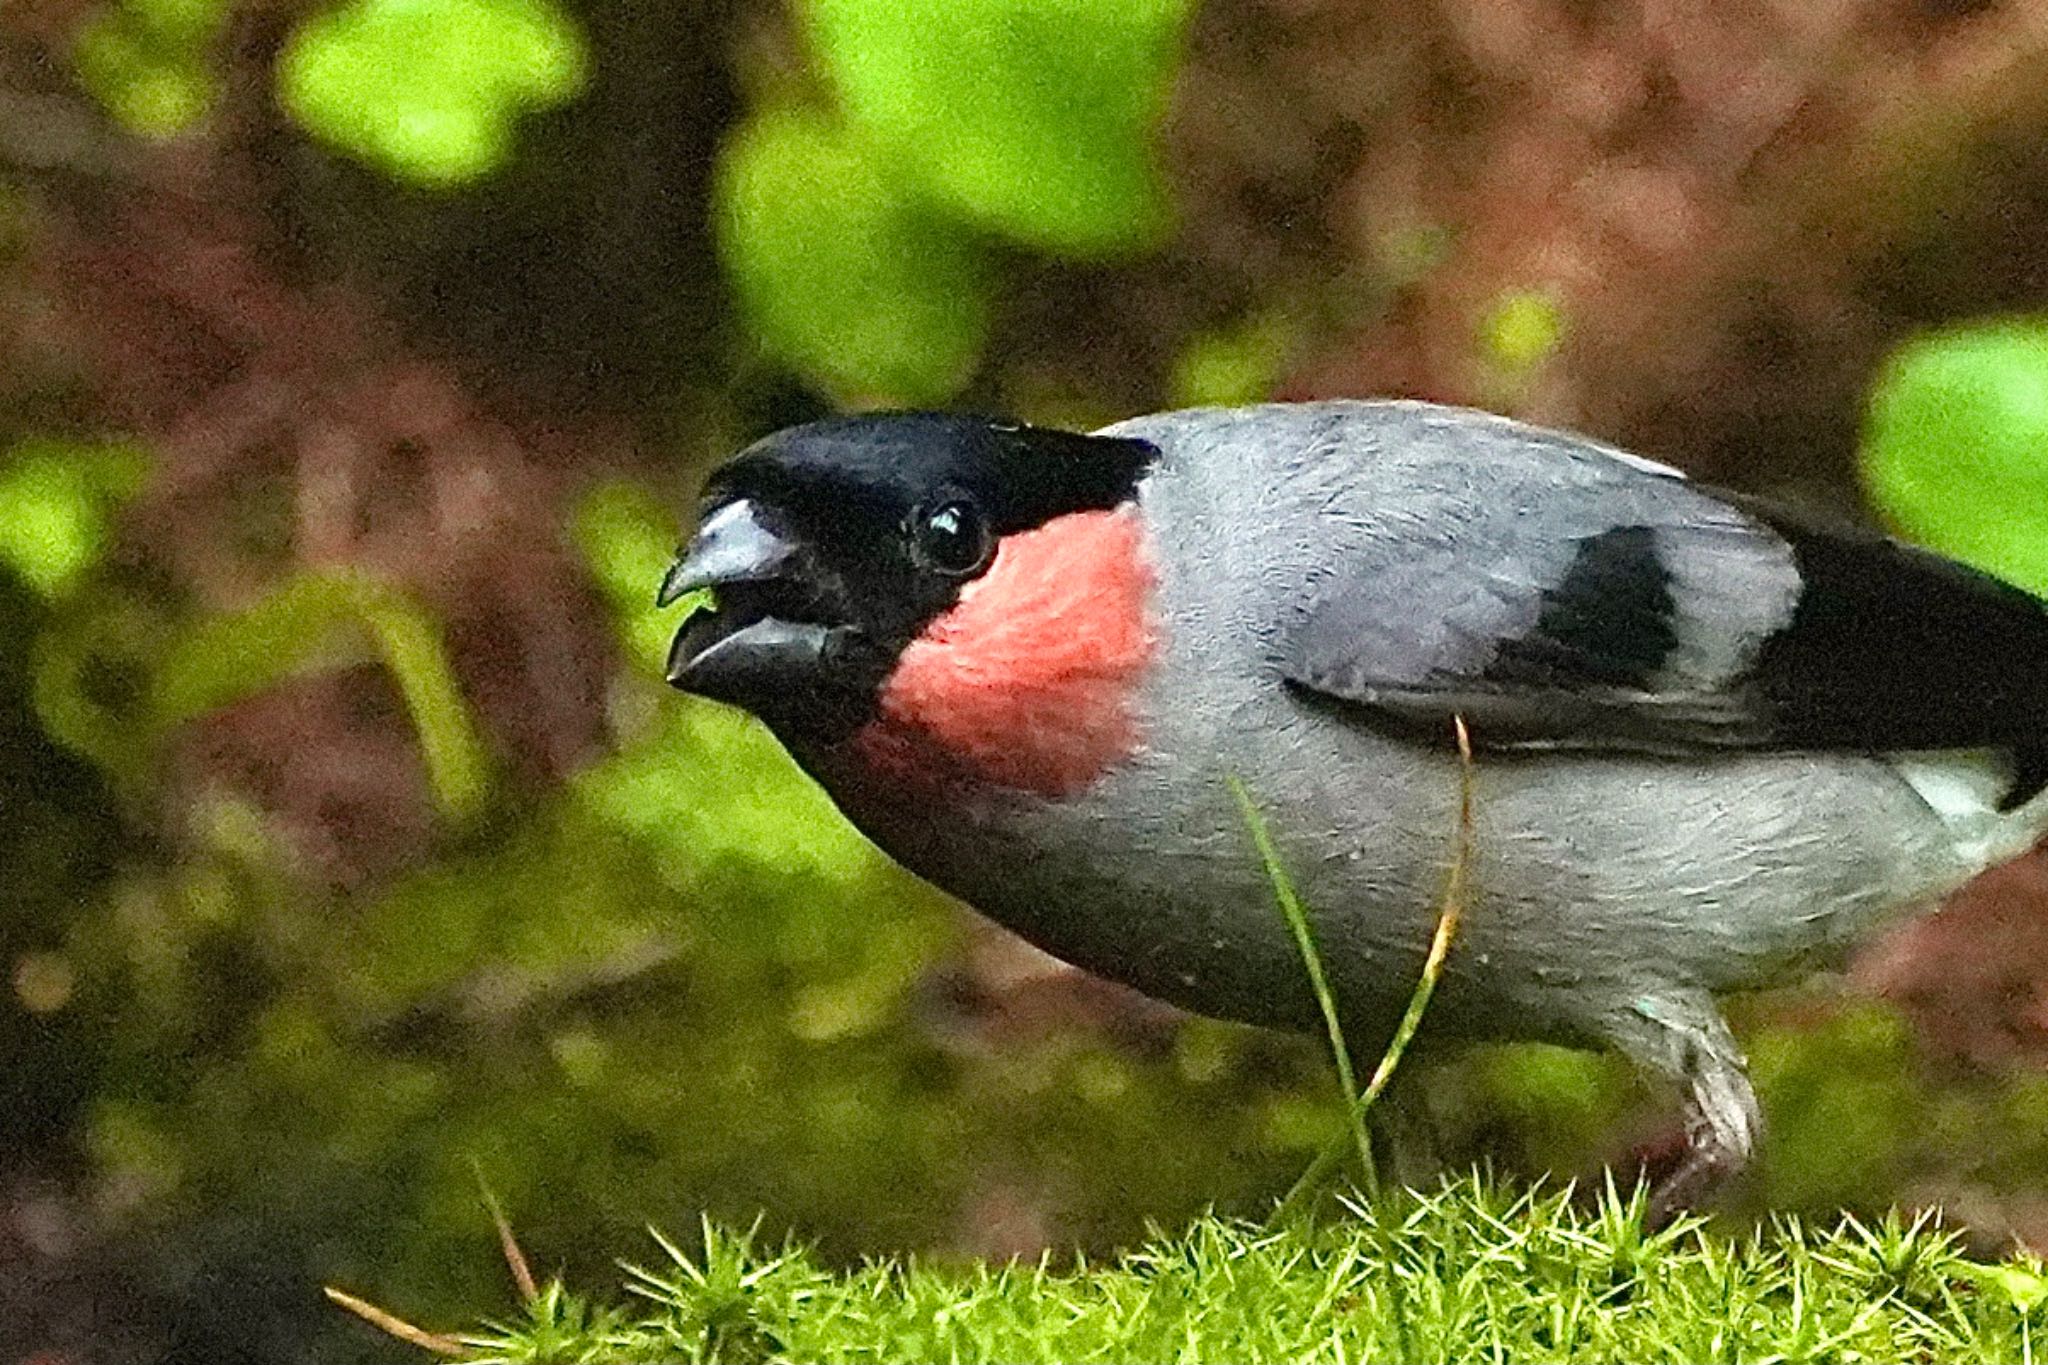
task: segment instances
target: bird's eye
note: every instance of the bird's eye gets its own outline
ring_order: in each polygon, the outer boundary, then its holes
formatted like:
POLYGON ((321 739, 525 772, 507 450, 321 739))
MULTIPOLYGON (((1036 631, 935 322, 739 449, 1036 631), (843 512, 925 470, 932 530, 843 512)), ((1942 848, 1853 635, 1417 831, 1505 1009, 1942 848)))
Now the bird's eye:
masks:
POLYGON ((920 508, 913 519, 913 546, 916 558, 926 568, 950 577, 965 577, 978 571, 988 563, 994 548, 992 535, 983 517, 970 502, 955 498, 920 508))

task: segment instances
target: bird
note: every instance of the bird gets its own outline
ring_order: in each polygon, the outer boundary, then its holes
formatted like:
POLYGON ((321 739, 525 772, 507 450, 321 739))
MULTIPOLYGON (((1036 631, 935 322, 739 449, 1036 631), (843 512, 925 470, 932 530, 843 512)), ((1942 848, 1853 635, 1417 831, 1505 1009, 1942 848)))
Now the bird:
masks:
POLYGON ((1288 1030, 1320 1029, 1322 1010, 1232 792, 1250 797, 1306 909, 1339 1021, 1350 1036, 1388 1036, 1410 1001, 1453 862, 1465 863, 1462 920, 1423 1025, 1432 1046, 1524 1040, 1614 1052, 1675 1095, 1685 1115, 1685 1146, 1659 1193, 1684 1202, 1718 1189, 1748 1163, 1760 1137, 1759 1105, 1720 1001, 1839 964, 1856 944, 2034 844, 2048 821, 2048 606, 2014 585, 1884 534, 1710 486, 1609 444, 1479 411, 1415 401, 1354 399, 1162 411, 1083 433, 959 413, 881 412, 830 418, 769 434, 708 475, 696 527, 656 594, 664 606, 707 589, 715 605, 682 621, 666 665, 673 687, 753 713, 866 837, 903 866, 1060 959, 1195 1013, 1288 1030))

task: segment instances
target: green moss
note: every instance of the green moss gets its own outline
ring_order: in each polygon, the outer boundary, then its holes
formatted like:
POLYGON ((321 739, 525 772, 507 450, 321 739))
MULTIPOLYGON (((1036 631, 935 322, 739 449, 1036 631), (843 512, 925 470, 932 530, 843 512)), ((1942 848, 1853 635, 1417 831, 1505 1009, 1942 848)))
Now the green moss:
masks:
POLYGON ((473 1361, 764 1361, 999 1360, 1016 1362, 1206 1360, 1269 1361, 1394 1359, 1397 1309, 1415 1334, 1415 1358, 1477 1360, 2027 1360, 2048 1289, 2037 1261, 1972 1262, 1935 1226, 1898 1220, 1820 1228, 1785 1218, 1755 1237, 1727 1238, 1690 1221, 1652 1232, 1640 1196, 1585 1198, 1565 1189, 1521 1195, 1469 1178, 1392 1205, 1352 1204, 1343 1222, 1273 1231, 1207 1217, 1101 1265, 1054 1269, 1045 1263, 952 1267, 894 1260, 833 1274, 800 1249, 767 1250, 709 1225, 691 1252, 660 1239, 654 1264, 628 1268, 627 1295, 601 1306, 551 1284, 516 1317, 461 1337, 473 1361), (1382 1265, 1377 1219, 1389 1219, 1394 1274, 1382 1265))

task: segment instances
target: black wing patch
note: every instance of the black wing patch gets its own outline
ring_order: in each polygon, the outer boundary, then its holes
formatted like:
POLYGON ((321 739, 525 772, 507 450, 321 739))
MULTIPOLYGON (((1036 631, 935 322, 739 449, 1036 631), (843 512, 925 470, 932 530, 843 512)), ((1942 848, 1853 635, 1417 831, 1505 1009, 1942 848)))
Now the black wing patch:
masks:
POLYGON ((1543 594, 1536 627, 1528 634, 1501 640, 1482 677, 1489 682, 1545 687, 1595 687, 1647 691, 1678 646, 1671 578, 1657 554, 1653 530, 1640 526, 1620 526, 1581 541, 1565 575, 1543 594))

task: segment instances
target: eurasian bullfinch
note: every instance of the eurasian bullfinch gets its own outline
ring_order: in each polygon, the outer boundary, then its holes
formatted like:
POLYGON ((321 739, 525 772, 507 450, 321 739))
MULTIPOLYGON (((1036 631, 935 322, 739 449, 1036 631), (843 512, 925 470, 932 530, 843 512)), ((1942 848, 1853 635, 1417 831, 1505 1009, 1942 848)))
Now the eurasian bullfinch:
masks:
POLYGON ((1084 435, 956 415, 887 413, 823 421, 768 436, 712 474, 699 525, 660 598, 715 588, 716 606, 682 625, 668 664, 673 685, 757 714, 865 833, 899 862, 1063 959, 1199 1013, 1292 1028, 1320 1028, 1319 1007, 1230 788, 1234 778, 1259 804, 1305 904, 1348 1032, 1383 1038, 1410 998, 1455 851, 1461 782, 1452 718, 1463 717, 1477 752, 1467 906, 1425 1028, 1434 1039, 1530 1039, 1617 1049, 1688 1096, 1691 1146, 1668 1189, 1697 1189, 1744 1164, 1758 1132, 1753 1089, 1715 998, 1834 962, 1877 927, 2033 845, 2048 812, 2048 610, 2026 592, 1872 532, 1828 528, 1589 440, 1475 412, 1412 402, 1341 401, 1166 412, 1084 435))

